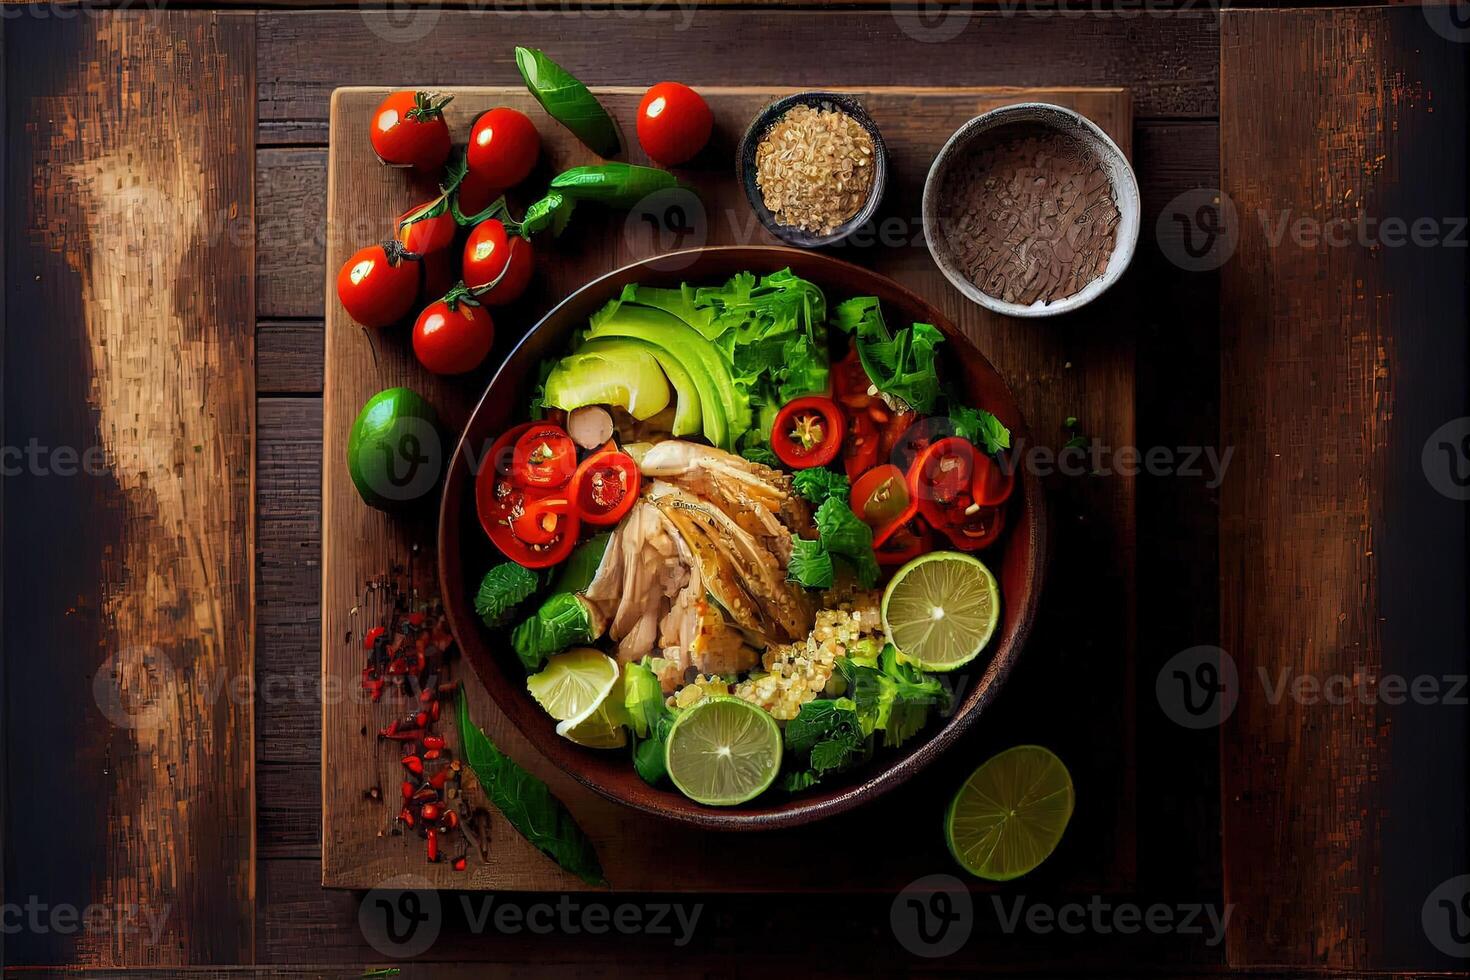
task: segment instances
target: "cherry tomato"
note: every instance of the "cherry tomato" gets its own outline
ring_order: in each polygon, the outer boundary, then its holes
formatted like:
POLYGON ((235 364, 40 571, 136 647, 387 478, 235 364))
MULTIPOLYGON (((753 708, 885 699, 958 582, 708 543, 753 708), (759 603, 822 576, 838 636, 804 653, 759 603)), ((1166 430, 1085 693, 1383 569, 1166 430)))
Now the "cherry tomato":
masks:
POLYGON ((423 171, 430 171, 443 165, 451 150, 451 140, 442 110, 454 97, 419 91, 402 90, 391 93, 379 106, 372 117, 370 137, 374 151, 385 164, 413 167, 423 171))
POLYGON ((1014 464, 1009 460, 997 461, 986 454, 977 452, 971 492, 975 502, 983 506, 999 507, 1008 499, 1013 489, 1015 480, 1014 464))
POLYGON ((855 480, 877 464, 879 443, 877 429, 868 413, 860 410, 850 413, 843 445, 844 463, 845 471, 850 480, 855 480))
MULTIPOLYGON (((525 502, 525 491, 511 490, 510 494, 521 496, 521 506, 511 508, 509 516, 490 525, 486 530, 493 543, 510 559, 528 568, 537 569, 553 566, 566 559, 575 546, 580 529, 579 521, 574 514, 554 515, 554 523, 549 533, 542 527, 535 532, 535 536, 546 540, 528 541, 518 536, 513 526, 528 527, 523 506, 525 502)), ((543 516, 551 511, 542 510, 543 516)))
POLYGON ((534 425, 519 436, 515 444, 511 480, 519 485, 531 488, 548 490, 563 487, 571 480, 577 468, 575 443, 561 426, 543 422, 534 425))
POLYGON ((488 208, 493 202, 503 194, 504 188, 490 183, 472 173, 466 173, 456 190, 456 200, 460 213, 467 218, 472 217, 488 208))
POLYGON ((782 407, 775 417, 771 433, 771 447, 781 461, 792 468, 799 469, 825 465, 835 459, 842 443, 845 424, 843 413, 831 399, 824 396, 807 396, 793 401, 782 407))
POLYGON ((462 267, 464 281, 483 304, 495 306, 511 303, 522 295, 529 284, 534 265, 534 253, 531 243, 523 237, 508 235, 502 221, 491 218, 475 226, 465 244, 462 267))
POLYGON ((446 198, 442 197, 410 209, 400 215, 395 224, 395 236, 409 251, 422 255, 429 255, 448 248, 453 242, 459 228, 448 208, 446 198))
POLYGON ((467 160, 470 172, 480 183, 508 189, 524 181, 535 166, 540 152, 540 137, 532 121, 523 113, 507 107, 498 107, 485 112, 475 120, 470 132, 467 149, 467 160))
POLYGON ((886 464, 869 470, 852 483, 850 499, 853 511, 864 522, 875 528, 883 527, 898 519, 911 508, 911 500, 905 475, 897 466, 886 464))
POLYGON ((690 87, 676 82, 662 82, 650 87, 638 107, 637 132, 639 141, 648 156, 664 166, 675 166, 686 162, 698 154, 710 138, 713 122, 712 113, 704 99, 690 87))
POLYGON ((420 295, 426 298, 442 297, 458 282, 458 252, 454 250, 441 250, 427 255, 422 260, 424 276, 420 295))
POLYGON ((617 523, 633 506, 641 486, 641 474, 632 457, 620 450, 604 448, 591 455, 579 466, 573 479, 572 498, 577 515, 586 523, 597 525, 609 525, 617 523))
POLYGON ((482 362, 492 347, 494 336, 493 322, 488 312, 475 301, 462 286, 458 286, 443 298, 432 303, 419 314, 413 332, 413 349, 418 360, 431 372, 443 375, 461 374, 472 370, 482 362))
POLYGON ((337 286, 340 301, 351 318, 363 326, 381 328, 396 323, 408 313, 418 293, 423 266, 417 255, 409 252, 395 239, 358 250, 339 270, 337 286))
POLYGON ((874 544, 875 555, 880 566, 890 567, 903 564, 933 549, 933 535, 929 528, 916 518, 894 522, 875 535, 874 544))

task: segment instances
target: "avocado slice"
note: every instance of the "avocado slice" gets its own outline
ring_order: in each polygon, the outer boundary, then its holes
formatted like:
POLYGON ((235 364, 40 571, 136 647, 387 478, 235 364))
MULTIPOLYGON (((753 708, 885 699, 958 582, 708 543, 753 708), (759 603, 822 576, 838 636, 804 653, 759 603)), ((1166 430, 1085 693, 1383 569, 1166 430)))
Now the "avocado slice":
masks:
POLYGON ((661 349, 684 367, 692 379, 699 396, 705 437, 716 446, 730 450, 738 436, 749 428, 749 407, 743 405, 731 376, 730 369, 719 350, 696 330, 679 318, 661 310, 625 304, 589 329, 589 338, 620 337, 636 339, 661 349))
POLYGON ((577 353, 591 353, 611 358, 616 356, 616 352, 631 346, 646 351, 654 357, 666 375, 676 397, 675 417, 672 426, 672 434, 678 436, 701 433, 702 429, 702 418, 701 400, 693 377, 680 361, 659 347, 634 338, 620 337, 606 337, 589 341, 578 348, 577 353))
POLYGON ((545 383, 545 401, 548 406, 569 411, 587 405, 612 405, 624 408, 636 419, 643 420, 655 415, 668 406, 671 397, 669 385, 658 360, 645 345, 617 343, 595 351, 583 347, 564 358, 553 368, 545 383))

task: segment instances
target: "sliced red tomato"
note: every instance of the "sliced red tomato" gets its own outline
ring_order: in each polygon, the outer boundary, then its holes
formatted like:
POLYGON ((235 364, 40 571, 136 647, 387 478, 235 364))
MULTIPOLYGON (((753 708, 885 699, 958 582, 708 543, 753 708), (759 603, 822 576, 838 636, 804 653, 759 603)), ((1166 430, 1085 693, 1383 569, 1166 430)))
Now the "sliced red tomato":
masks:
POLYGON ((919 519, 897 521, 884 529, 884 533, 875 536, 874 545, 875 555, 879 564, 886 567, 901 565, 933 549, 933 535, 929 528, 919 519))
POLYGON ((527 493, 518 513, 514 514, 509 521, 510 528, 521 542, 531 545, 544 545, 554 541, 562 524, 573 510, 568 495, 554 492, 546 496, 538 497, 527 493))
POLYGON ((576 445, 564 429, 551 423, 541 422, 533 425, 520 435, 515 445, 512 467, 511 480, 518 485, 530 488, 547 490, 563 488, 570 482, 577 468, 576 445))
MULTIPOLYGON (((575 547, 581 524, 573 513, 557 515, 549 508, 543 508, 538 516, 545 518, 549 515, 553 526, 548 533, 537 520, 526 518, 523 508, 515 510, 504 519, 491 525, 487 530, 492 541, 508 558, 528 568, 537 569, 553 566, 566 559, 575 547), (536 540, 524 540, 516 531, 517 526, 529 533, 534 526, 536 540)), ((524 490, 510 489, 510 495, 521 495, 524 508, 526 495, 524 490)), ((500 486, 509 486, 502 481, 500 486)))
POLYGON ((850 498, 853 511, 864 522, 875 528, 882 528, 899 519, 911 509, 911 500, 905 475, 897 466, 886 464, 871 468, 852 483, 850 498))
POLYGON ((451 139, 442 109, 454 98, 421 91, 403 90, 390 93, 379 106, 371 119, 370 138, 374 151, 385 164, 413 167, 427 172, 443 165, 451 149, 451 139))
MULTIPOLYGON (((951 436, 940 439, 919 452, 908 471, 909 492, 919 503, 922 511, 926 502, 944 507, 951 505, 961 496, 969 496, 977 453, 973 445, 964 439, 951 436)), ((939 527, 941 522, 933 521, 939 527)))
POLYGON ((537 423, 523 423, 504 432, 493 442, 487 455, 480 463, 476 476, 476 499, 477 513, 482 527, 489 536, 493 525, 507 519, 519 500, 511 498, 513 487, 509 480, 513 465, 514 447, 517 439, 537 423))
POLYGON ((619 450, 605 447, 586 458, 578 468, 573 479, 571 497, 575 512, 581 520, 593 525, 609 525, 617 523, 633 506, 641 485, 641 473, 631 456, 619 450))
POLYGON ((500 219, 490 218, 478 223, 467 238, 463 254, 462 272, 465 283, 474 292, 481 303, 494 306, 512 302, 522 295, 529 284, 534 266, 534 252, 530 241, 518 235, 509 235, 500 219))
POLYGON ((1014 464, 1008 459, 998 461, 983 453, 977 453, 971 492, 975 502, 983 506, 997 507, 1006 502, 1012 492, 1015 481, 1014 464))
POLYGON ((870 416, 864 411, 856 411, 849 415, 843 446, 844 467, 849 480, 855 480, 878 463, 879 440, 877 429, 870 416))
POLYGON ((845 426, 844 415, 833 400, 824 396, 809 396, 796 399, 781 408, 772 424, 771 447, 781 461, 794 469, 799 469, 825 465, 835 459, 842 445, 845 426))

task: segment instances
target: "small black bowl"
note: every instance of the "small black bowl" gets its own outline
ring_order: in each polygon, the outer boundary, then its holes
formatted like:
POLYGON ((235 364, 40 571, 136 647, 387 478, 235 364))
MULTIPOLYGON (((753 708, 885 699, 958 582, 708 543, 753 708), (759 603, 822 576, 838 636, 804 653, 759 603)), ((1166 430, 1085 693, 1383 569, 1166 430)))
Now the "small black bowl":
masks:
POLYGON ((824 91, 810 91, 793 94, 771 103, 758 113, 741 139, 737 153, 737 167, 740 180, 751 206, 765 227, 784 242, 798 247, 813 248, 831 245, 846 238, 869 221, 878 208, 886 188, 887 166, 886 148, 880 132, 860 102, 850 95, 824 91), (808 232, 798 228, 779 224, 764 203, 762 193, 756 182, 755 152, 771 127, 790 109, 799 104, 821 109, 839 110, 856 120, 868 131, 873 143, 873 175, 868 197, 862 207, 852 218, 825 235, 808 232))

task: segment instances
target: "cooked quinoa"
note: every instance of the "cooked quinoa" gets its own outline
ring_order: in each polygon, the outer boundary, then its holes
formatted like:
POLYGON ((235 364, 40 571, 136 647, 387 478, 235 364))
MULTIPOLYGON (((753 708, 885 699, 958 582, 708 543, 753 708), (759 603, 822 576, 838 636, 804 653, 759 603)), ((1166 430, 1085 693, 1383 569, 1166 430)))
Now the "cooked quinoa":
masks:
POLYGON ((753 676, 736 684, 730 693, 763 708, 778 720, 790 720, 798 714, 801 704, 813 699, 827 686, 838 658, 844 655, 852 643, 882 631, 878 591, 861 591, 837 600, 836 605, 818 612, 811 632, 804 641, 768 647, 761 660, 766 673, 753 676))

